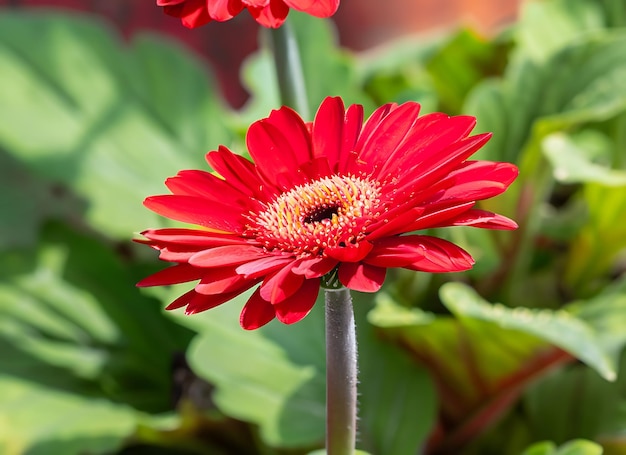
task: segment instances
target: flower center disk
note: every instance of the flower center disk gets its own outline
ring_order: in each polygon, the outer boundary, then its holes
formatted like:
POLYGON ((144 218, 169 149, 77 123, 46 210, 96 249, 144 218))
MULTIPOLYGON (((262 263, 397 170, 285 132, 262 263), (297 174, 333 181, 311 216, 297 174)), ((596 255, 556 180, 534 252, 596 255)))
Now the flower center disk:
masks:
POLYGON ((266 204, 264 209, 248 216, 249 222, 245 235, 255 238, 263 243, 270 250, 281 250, 305 256, 310 255, 323 254, 324 248, 344 246, 350 243, 355 244, 364 237, 366 229, 376 215, 380 200, 380 187, 379 182, 360 177, 332 175, 294 188, 266 204))

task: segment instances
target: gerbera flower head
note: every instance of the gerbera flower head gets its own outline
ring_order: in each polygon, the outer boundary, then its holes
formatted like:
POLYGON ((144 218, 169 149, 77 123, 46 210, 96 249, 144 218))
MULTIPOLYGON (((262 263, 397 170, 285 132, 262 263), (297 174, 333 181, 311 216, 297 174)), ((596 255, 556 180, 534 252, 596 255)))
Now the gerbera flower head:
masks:
POLYGON ((166 14, 179 18, 186 27, 195 28, 206 24, 211 21, 227 21, 246 9, 258 23, 266 27, 273 28, 280 27, 288 15, 290 8, 307 13, 320 18, 331 17, 339 7, 339 0, 157 0, 157 5, 163 7, 166 14))
POLYGON ((345 286, 355 291, 374 292, 382 286, 388 268, 397 267, 426 272, 456 272, 470 269, 474 261, 466 251, 449 241, 415 232, 429 228, 460 225, 491 229, 514 229, 518 226, 508 218, 476 208, 476 202, 502 193, 518 175, 514 164, 467 159, 489 140, 490 134, 469 135, 475 124, 475 118, 434 113, 419 116, 420 105, 413 102, 379 107, 364 124, 362 105, 352 105, 346 110, 340 97, 324 99, 312 123, 305 123, 296 112, 286 106, 271 112, 269 117, 251 124, 246 136, 247 147, 254 163, 222 146, 205 157, 214 171, 184 170, 165 182, 172 194, 147 197, 144 204, 154 212, 172 219, 201 226, 195 229, 177 228, 146 230, 141 241, 160 251, 160 258, 176 264, 141 281, 138 286, 166 285, 195 281, 195 287, 171 303, 167 309, 185 307, 188 314, 207 310, 223 303, 260 283, 243 308, 240 324, 247 329, 257 328, 276 318, 289 325, 308 315, 321 287, 345 286))

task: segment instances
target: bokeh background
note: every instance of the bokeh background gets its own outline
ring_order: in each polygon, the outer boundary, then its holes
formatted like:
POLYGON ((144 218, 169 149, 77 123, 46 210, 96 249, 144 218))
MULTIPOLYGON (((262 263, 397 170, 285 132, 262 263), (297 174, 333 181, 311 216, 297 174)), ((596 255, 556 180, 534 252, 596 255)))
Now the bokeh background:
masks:
MULTIPOLYGON (((152 250, 130 242, 136 232, 168 223, 142 207, 145 196, 165 193, 164 179, 183 169, 206 169, 204 153, 222 144, 244 155, 246 127, 279 105, 276 80, 264 33, 245 13, 228 22, 188 31, 149 1, 5 1, 0 1, 0 454, 126 454, 309 455, 324 446, 324 339, 322 302, 300 323, 289 327, 276 322, 251 333, 239 328, 238 315, 246 296, 192 317, 162 309, 186 287, 137 290, 135 282, 163 267, 152 250)), ((493 131, 494 137, 476 157, 518 164, 521 176, 507 192, 481 206, 515 219, 521 227, 512 233, 456 228, 432 232, 467 248, 478 262, 468 273, 435 275, 397 270, 390 273, 381 293, 354 295, 360 349, 359 448, 373 455, 517 455, 618 455, 626 453, 626 370, 622 355, 626 337, 626 5, 623 0, 433 1, 343 1, 337 16, 327 22, 292 12, 312 106, 331 94, 365 106, 367 113, 385 102, 419 101, 424 110, 477 116, 476 132, 493 131)))

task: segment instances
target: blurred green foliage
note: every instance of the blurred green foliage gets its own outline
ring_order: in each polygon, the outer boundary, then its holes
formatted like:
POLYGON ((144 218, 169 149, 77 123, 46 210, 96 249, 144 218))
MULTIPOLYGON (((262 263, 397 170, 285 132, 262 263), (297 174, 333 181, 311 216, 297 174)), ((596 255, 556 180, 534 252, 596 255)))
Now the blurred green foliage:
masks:
MULTIPOLYGON (((136 290, 135 281, 162 267, 149 250, 129 243, 132 232, 165 223, 140 205, 143 197, 164 192, 163 180, 183 168, 203 168, 203 153, 223 143, 244 154, 243 135, 248 124, 279 105, 270 55, 261 50, 241 70, 253 97, 241 111, 232 111, 222 101, 212 77, 189 52, 157 35, 141 35, 128 45, 95 18, 50 13, 24 14, 0 11, 0 449, 1 454, 264 454, 304 455, 324 446, 324 343, 321 304, 301 323, 291 327, 273 323, 253 333, 239 329, 237 316, 245 297, 191 318, 161 310, 178 289, 136 290)), ((384 102, 421 101, 425 110, 478 116, 478 130, 495 132, 480 158, 517 162, 521 176, 509 191, 483 207, 512 216, 521 226, 515 233, 450 228, 438 232, 470 250, 478 265, 466 274, 432 275, 394 270, 379 295, 354 295, 360 347, 359 448, 375 455, 437 454, 614 455, 626 453, 626 374, 623 356, 626 330, 626 5, 623 0, 539 0, 525 2, 518 22, 491 39, 465 29, 431 38, 407 39, 359 56, 338 49, 330 23, 293 13, 312 106, 331 94, 365 105, 367 111, 384 102)))

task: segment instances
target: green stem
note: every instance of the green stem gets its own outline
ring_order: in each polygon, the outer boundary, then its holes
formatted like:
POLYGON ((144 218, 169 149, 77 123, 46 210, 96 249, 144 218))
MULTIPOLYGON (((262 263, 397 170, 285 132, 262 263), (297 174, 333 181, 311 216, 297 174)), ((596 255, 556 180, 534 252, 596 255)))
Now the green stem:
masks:
POLYGON ((357 349, 354 316, 350 291, 343 287, 339 289, 325 289, 326 343, 327 390, 326 397, 327 418, 326 427, 326 445, 327 455, 350 455, 354 454, 356 434, 357 349))
POLYGON ((288 19, 282 26, 276 29, 269 29, 270 44, 274 59, 276 70, 281 103, 294 109, 307 121, 310 115, 302 66, 298 47, 294 32, 288 19))

